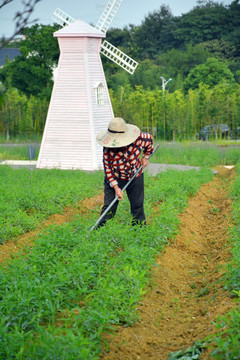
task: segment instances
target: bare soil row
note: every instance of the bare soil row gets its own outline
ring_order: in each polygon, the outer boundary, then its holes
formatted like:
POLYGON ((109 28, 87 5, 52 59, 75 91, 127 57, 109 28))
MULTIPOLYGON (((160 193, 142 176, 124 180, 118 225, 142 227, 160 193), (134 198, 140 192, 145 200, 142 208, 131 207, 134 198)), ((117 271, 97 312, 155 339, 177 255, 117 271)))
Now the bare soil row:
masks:
MULTIPOLYGON (((153 282, 138 308, 140 315, 140 321, 132 327, 117 327, 116 334, 105 336, 109 349, 104 351, 101 359, 108 360, 167 360, 170 353, 191 347, 196 340, 205 338, 216 330, 213 324, 217 317, 229 311, 234 305, 221 280, 225 265, 230 258, 228 243, 229 237, 229 229, 231 225, 231 202, 228 195, 228 187, 234 176, 234 171, 223 167, 217 167, 218 173, 210 183, 203 185, 198 193, 190 200, 185 212, 180 215, 181 226, 179 234, 166 249, 162 256, 158 257, 156 266, 153 271, 153 282)), ((202 360, 210 359, 210 350, 205 350, 201 356, 202 360)))

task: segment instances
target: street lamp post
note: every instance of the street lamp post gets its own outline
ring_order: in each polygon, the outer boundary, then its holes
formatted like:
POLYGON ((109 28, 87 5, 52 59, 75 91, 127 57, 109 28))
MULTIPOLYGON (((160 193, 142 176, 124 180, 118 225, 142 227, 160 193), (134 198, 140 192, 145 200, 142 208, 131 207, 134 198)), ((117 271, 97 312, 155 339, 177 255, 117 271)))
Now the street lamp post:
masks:
POLYGON ((166 85, 171 81, 172 81, 172 78, 171 78, 167 80, 163 77, 159 77, 162 79, 162 85, 163 95, 164 97, 164 93, 166 85))

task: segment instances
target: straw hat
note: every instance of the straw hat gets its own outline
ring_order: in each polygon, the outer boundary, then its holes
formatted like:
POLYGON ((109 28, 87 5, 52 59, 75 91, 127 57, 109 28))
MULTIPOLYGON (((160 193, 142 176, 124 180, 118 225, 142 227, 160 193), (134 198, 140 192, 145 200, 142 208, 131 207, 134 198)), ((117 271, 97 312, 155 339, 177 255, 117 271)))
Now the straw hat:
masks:
POLYGON ((104 130, 97 134, 97 142, 101 145, 105 147, 112 148, 114 148, 126 146, 130 144, 136 140, 140 134, 140 130, 137 126, 129 124, 125 124, 127 123, 121 118, 117 117, 112 119, 109 123, 107 131, 105 130, 104 130))

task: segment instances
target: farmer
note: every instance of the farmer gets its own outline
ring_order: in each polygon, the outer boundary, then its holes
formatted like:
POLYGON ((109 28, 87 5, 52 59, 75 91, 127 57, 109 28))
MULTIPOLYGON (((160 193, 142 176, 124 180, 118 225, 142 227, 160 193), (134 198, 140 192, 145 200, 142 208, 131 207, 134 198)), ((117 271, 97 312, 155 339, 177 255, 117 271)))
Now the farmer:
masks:
MULTIPOLYGON (((116 117, 111 120, 106 131, 104 130, 97 134, 97 142, 103 146, 103 162, 105 175, 104 188, 104 204, 102 208, 101 215, 107 208, 117 195, 119 200, 123 200, 123 193, 122 189, 140 167, 142 164, 144 169, 148 164, 148 159, 153 151, 153 139, 151 134, 141 132, 137 126, 128 124, 121 118, 116 117), (142 151, 142 159, 139 158, 142 151)), ((146 224, 144 209, 144 179, 142 169, 129 185, 126 190, 131 207, 132 221, 132 225, 140 224, 141 226, 146 224)), ((107 220, 113 218, 117 210, 118 202, 117 200, 112 207, 99 223, 98 227, 103 226, 107 220)))

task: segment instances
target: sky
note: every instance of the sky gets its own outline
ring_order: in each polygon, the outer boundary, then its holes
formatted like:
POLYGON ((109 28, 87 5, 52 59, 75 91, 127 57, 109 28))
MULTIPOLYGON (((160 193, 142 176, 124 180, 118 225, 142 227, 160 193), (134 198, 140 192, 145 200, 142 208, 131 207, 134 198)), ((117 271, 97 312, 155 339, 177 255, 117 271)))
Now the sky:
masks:
MULTIPOLYGON (((37 22, 45 25, 49 24, 53 24, 52 15, 55 9, 59 8, 74 18, 82 20, 92 25, 96 24, 103 11, 106 4, 107 4, 107 0, 41 0, 35 7, 35 9, 30 19, 33 20, 37 19, 37 22)), ((111 26, 121 28, 130 24, 139 25, 149 13, 159 9, 162 4, 168 5, 174 17, 175 16, 180 16, 190 10, 197 5, 197 0, 165 0, 162 2, 158 0, 124 0, 117 13, 113 21, 111 26)), ((4 36, 6 38, 10 37, 14 32, 15 24, 13 19, 17 11, 21 11, 23 8, 23 0, 13 0, 12 2, 0 9, 0 37, 4 36)), ((233 0, 215 1, 214 2, 221 2, 225 5, 231 4, 233 0)), ((0 0, 0 6, 4 1, 0 0)))

